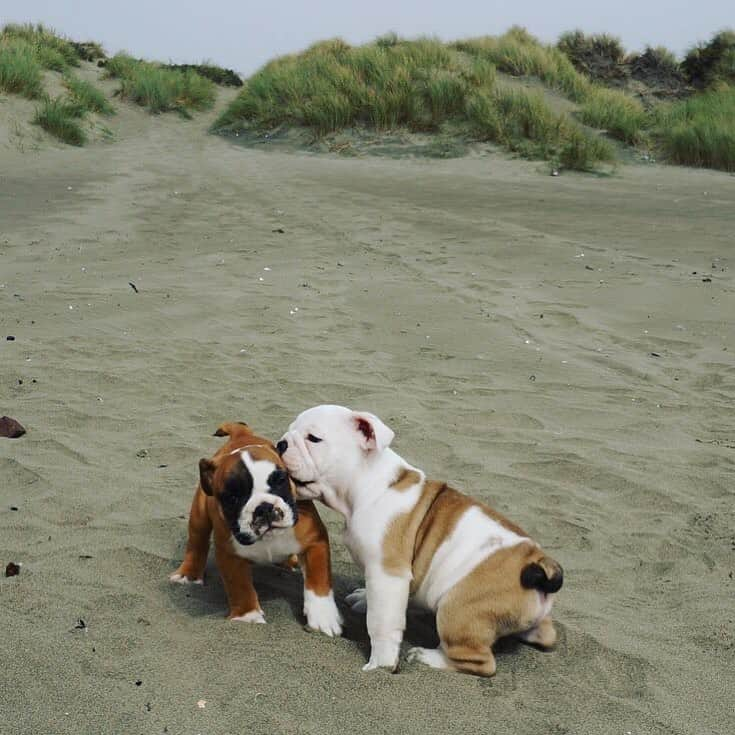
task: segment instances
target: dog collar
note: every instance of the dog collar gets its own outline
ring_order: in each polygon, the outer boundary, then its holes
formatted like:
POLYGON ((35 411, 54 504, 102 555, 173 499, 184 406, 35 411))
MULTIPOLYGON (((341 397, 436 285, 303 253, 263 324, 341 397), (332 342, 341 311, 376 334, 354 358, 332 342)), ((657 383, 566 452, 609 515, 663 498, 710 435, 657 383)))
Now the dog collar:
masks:
POLYGON ((230 456, 235 454, 246 450, 251 447, 270 448, 265 445, 259 444, 253 444, 249 445, 246 445, 242 447, 234 449, 229 454, 230 456))

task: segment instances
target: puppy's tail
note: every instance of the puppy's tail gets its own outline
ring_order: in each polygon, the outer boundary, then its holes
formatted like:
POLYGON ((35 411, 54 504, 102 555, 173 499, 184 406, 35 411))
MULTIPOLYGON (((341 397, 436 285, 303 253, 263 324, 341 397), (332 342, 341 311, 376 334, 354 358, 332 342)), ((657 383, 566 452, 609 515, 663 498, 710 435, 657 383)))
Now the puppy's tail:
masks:
POLYGON ((244 427, 247 428, 247 424, 244 422, 225 422, 219 426, 212 436, 218 437, 231 436, 242 431, 244 427))
POLYGON ((563 569, 555 560, 547 556, 542 556, 541 558, 527 565, 522 569, 520 580, 523 587, 527 589, 534 589, 544 593, 554 593, 561 589, 563 582, 563 569))

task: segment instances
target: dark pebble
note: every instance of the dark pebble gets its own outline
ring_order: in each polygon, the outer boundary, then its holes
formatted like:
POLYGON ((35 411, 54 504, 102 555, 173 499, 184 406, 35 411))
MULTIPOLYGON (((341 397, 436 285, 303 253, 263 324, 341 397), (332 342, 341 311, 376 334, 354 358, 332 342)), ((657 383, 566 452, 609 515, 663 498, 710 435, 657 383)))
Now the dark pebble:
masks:
POLYGON ((284 228, 279 227, 272 230, 272 232, 282 234, 286 233, 285 232, 284 228))
POLYGON ((6 567, 5 572, 5 577, 10 577, 17 576, 20 572, 20 566, 14 562, 10 562, 6 567))
POLYGON ((16 506, 10 506, 10 510, 13 511, 18 511, 18 507, 16 506))
POLYGON ((136 686, 141 686, 142 684, 142 680, 136 680, 135 683, 136 686))
POLYGON ((650 356, 655 357, 657 358, 661 356, 660 354, 655 352, 652 352, 651 351, 650 356))
POLYGON ((704 278, 701 280, 706 283, 712 282, 712 279, 708 277, 704 278))
POLYGON ((15 341, 16 337, 12 335, 8 335, 6 338, 7 341, 15 341))
POLYGON ((0 436, 10 438, 18 438, 24 435, 26 432, 25 428, 16 420, 7 416, 2 416, 0 419, 0 436))

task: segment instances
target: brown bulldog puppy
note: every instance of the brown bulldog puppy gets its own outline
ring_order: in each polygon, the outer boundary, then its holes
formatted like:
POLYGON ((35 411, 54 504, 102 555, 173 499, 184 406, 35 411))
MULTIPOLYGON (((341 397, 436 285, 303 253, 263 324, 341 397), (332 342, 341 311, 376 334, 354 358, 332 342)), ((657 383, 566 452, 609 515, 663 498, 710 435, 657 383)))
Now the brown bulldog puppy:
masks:
POLYGON ((202 584, 212 532, 217 566, 222 577, 230 608, 228 617, 232 620, 255 623, 266 623, 252 580, 251 562, 287 563, 297 554, 304 574, 304 613, 309 627, 330 636, 341 635, 341 617, 334 600, 331 581, 330 552, 327 531, 311 501, 296 501, 292 483, 271 441, 255 435, 245 423, 225 423, 218 428, 214 436, 230 437, 211 459, 201 459, 199 463, 200 478, 191 507, 188 528, 188 540, 183 562, 170 577, 171 582, 202 584))

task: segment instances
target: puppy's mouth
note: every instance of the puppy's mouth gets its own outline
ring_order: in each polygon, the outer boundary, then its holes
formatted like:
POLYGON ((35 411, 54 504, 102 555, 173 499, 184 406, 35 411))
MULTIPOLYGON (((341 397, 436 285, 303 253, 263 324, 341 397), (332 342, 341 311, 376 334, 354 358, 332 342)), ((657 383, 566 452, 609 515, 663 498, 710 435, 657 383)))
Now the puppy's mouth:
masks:
POLYGON ((292 477, 292 479, 294 483, 297 487, 307 487, 315 482, 315 480, 306 481, 300 480, 294 477, 292 477))

